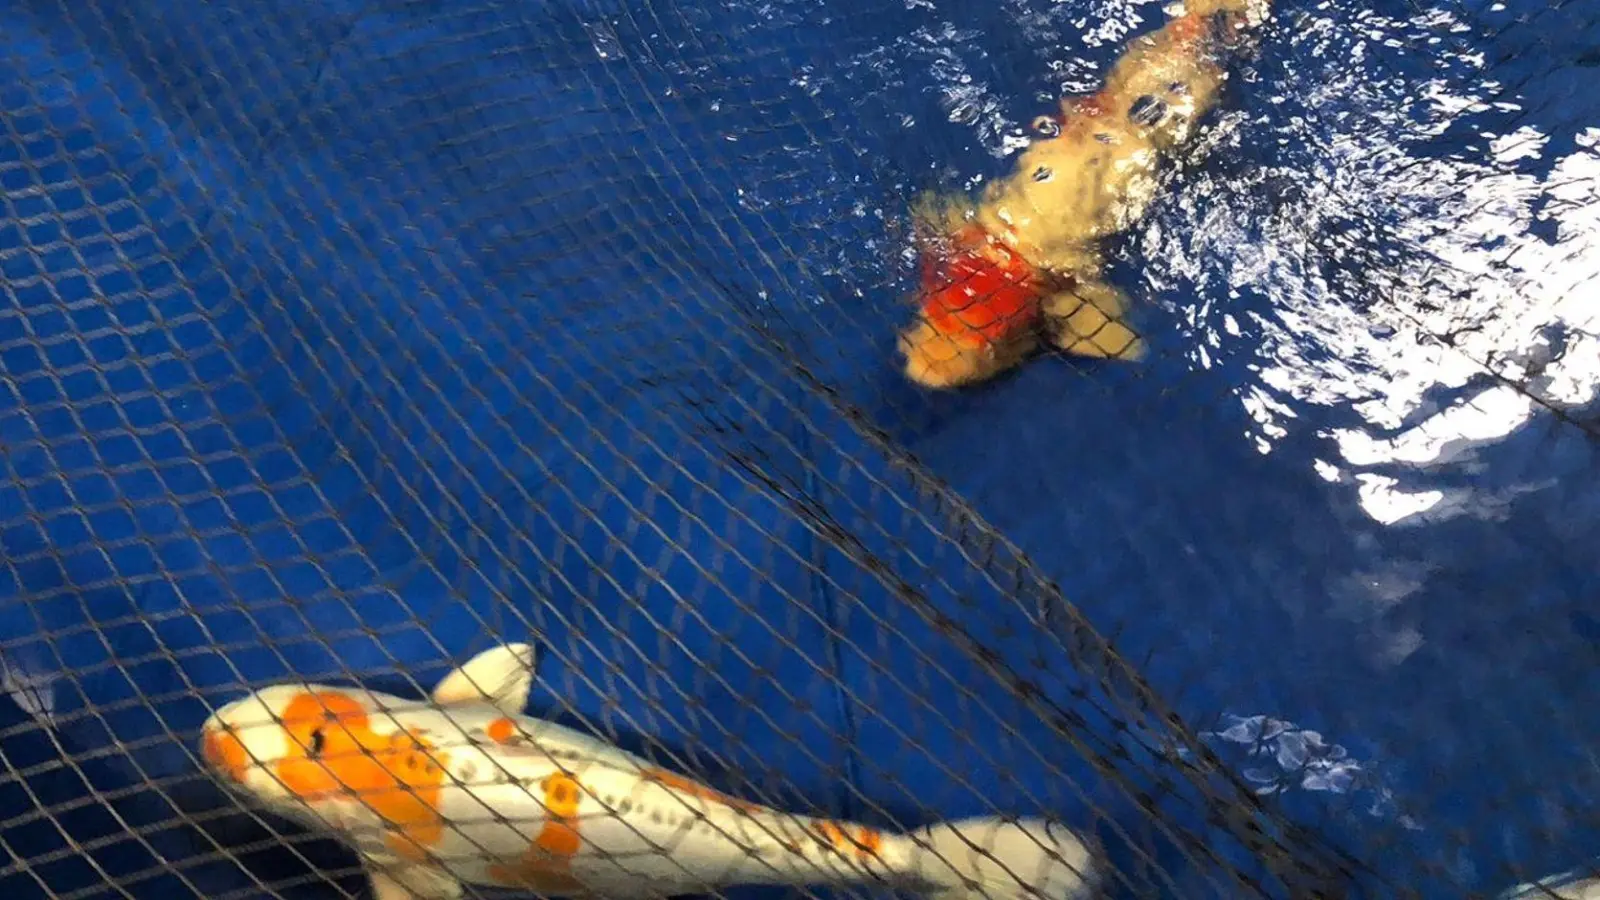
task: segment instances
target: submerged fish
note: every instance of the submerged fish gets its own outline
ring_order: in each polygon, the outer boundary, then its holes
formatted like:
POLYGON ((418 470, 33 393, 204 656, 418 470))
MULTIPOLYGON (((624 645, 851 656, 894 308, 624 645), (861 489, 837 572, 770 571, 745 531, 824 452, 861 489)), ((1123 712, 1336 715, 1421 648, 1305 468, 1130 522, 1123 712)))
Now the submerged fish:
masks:
POLYGON ((1136 39, 1112 69, 1098 94, 1064 99, 1059 116, 1044 116, 1035 126, 1054 135, 1035 142, 1020 156, 1014 173, 990 185, 979 198, 923 198, 913 210, 923 267, 916 320, 898 339, 908 378, 929 388, 950 388, 986 380, 1021 363, 1047 342, 1070 355, 1137 360, 1146 353, 1144 341, 1123 321, 1128 305, 1124 294, 1105 280, 1102 241, 1136 223, 1155 199, 1159 165, 1192 137, 1196 123, 1219 99, 1228 61, 1245 42, 1245 35, 1265 21, 1269 0, 1188 0, 1186 10, 1158 31, 1136 39))
POLYGON ((733 797, 588 735, 523 714, 532 682, 532 648, 518 643, 487 650, 444 678, 425 702, 363 690, 301 683, 266 687, 219 709, 202 727, 202 757, 228 784, 273 811, 340 835, 362 855, 378 900, 460 897, 465 883, 524 889, 547 896, 660 897, 750 885, 816 887, 878 884, 943 900, 973 898, 1062 900, 1090 896, 1095 883, 1093 852, 1072 832, 1042 820, 967 819, 894 834, 850 822, 793 815, 733 797))

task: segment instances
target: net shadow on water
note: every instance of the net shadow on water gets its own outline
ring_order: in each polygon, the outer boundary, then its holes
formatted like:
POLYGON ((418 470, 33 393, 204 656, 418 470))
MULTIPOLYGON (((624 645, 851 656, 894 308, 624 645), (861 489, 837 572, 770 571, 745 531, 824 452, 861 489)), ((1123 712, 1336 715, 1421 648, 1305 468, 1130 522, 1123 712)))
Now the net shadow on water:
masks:
MULTIPOLYGON (((981 814, 1052 814, 1105 845, 1113 894, 1129 896, 1451 896, 1498 889, 1580 863, 1593 847, 1591 725, 1581 716, 1595 637, 1583 631, 1582 480, 1593 468, 1592 414, 1558 396, 1559 363, 1595 346, 1571 321, 1538 358, 1502 365, 1497 292, 1528 283, 1477 274, 1421 226, 1486 176, 1529 177, 1545 190, 1516 225, 1549 230, 1589 175, 1554 162, 1594 154, 1574 76, 1597 33, 1581 5, 1293 10, 1240 80, 1205 161, 1173 173, 1150 219, 1115 253, 1114 276, 1150 295, 1152 358, 1136 368, 1043 359, 984 391, 931 398, 898 378, 892 338, 911 312, 902 210, 913 192, 999 177, 1032 114, 1063 89, 1087 88, 1129 35, 1162 18, 1155 4, 1000 4, 948 14, 919 3, 347 3, 80 5, 35 0, 4 12, 0 353, 0 547, 3 883, 36 896, 360 896, 353 856, 238 804, 197 774, 196 728, 215 704, 277 678, 403 679, 418 696, 447 668, 495 641, 535 639, 543 650, 534 708, 753 800, 895 828, 981 814), (1538 407, 1514 436, 1421 472, 1393 461, 1375 472, 1456 498, 1405 530, 1364 515, 1353 461, 1335 481, 1314 476, 1335 432, 1378 433, 1359 392, 1416 364, 1333 341, 1347 324, 1331 308, 1469 358, 1478 372, 1401 414, 1386 436, 1458 399, 1483 405, 1485 379, 1538 407), (1355 776, 1371 794, 1258 790, 1263 721, 1220 717, 1221 709, 1294 719, 1387 769, 1355 776), (1475 169, 1442 167, 1526 126, 1547 136, 1541 153, 1475 169), (1286 360, 1315 373, 1287 390, 1259 373, 1286 360), (1419 586, 1373 617, 1371 582, 1419 586), (1510 595, 1496 615, 1450 618, 1446 609, 1510 595), (1347 370, 1356 390, 1329 400, 1314 388, 1347 370)), ((1471 258, 1538 277, 1523 242, 1471 258)), ((1278 735, 1268 755, 1291 770, 1319 745, 1278 735)))

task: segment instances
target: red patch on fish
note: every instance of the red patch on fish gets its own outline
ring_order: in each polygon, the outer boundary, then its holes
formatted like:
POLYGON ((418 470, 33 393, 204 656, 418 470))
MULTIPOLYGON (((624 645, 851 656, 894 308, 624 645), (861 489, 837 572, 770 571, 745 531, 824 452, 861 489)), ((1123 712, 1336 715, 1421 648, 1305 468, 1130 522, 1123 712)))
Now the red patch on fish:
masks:
POLYGON ((942 335, 967 346, 978 347, 1002 342, 1038 324, 1046 286, 1043 274, 1012 249, 991 238, 983 228, 972 224, 949 236, 938 246, 925 250, 922 260, 922 314, 929 324, 942 335))

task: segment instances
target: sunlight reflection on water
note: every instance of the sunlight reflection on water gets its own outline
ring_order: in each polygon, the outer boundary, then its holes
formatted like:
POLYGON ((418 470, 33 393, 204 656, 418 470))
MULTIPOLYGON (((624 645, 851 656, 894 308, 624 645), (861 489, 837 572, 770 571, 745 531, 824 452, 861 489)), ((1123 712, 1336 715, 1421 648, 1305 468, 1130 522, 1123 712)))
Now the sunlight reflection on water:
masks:
MULTIPOLYGON (((1234 291, 1246 285, 1272 298, 1272 308, 1251 323, 1258 383, 1240 390, 1238 400, 1257 422, 1256 447, 1267 454, 1292 425, 1289 401, 1349 407, 1364 424, 1330 431, 1343 458, 1319 463, 1323 478, 1357 482, 1366 513, 1382 524, 1475 513, 1471 489, 1408 491, 1389 469, 1396 465, 1425 468, 1457 461, 1476 444, 1502 439, 1527 422, 1541 403, 1573 409, 1594 401, 1600 376, 1596 305, 1586 299, 1600 270, 1599 128, 1580 131, 1576 149, 1551 163, 1544 177, 1518 171, 1518 163, 1540 155, 1548 138, 1529 126, 1494 138, 1480 159, 1441 159, 1408 151, 1443 132, 1457 116, 1480 111, 1493 101, 1488 81, 1438 77, 1418 87, 1409 73, 1388 74, 1370 47, 1378 39, 1425 47, 1424 29, 1453 30, 1458 24, 1449 13, 1405 23, 1366 17, 1362 30, 1337 28, 1329 15, 1304 15, 1295 40, 1325 42, 1317 55, 1369 63, 1310 73, 1289 71, 1275 103, 1293 103, 1298 114, 1276 124, 1306 148, 1297 166, 1209 176, 1172 203, 1158 227, 1144 231, 1138 252, 1156 272, 1205 278, 1197 260, 1224 260, 1222 276, 1234 291), (1466 386, 1467 391, 1445 407, 1430 403, 1430 394, 1466 386), (1484 382, 1491 371, 1520 386, 1484 382), (1535 233, 1535 221, 1549 225, 1553 238, 1535 233), (1338 263, 1334 279, 1316 266, 1338 263)), ((1203 311, 1194 321, 1193 344, 1199 348, 1238 342, 1203 311)), ((1482 68, 1481 58, 1434 48, 1445 74, 1482 68)))

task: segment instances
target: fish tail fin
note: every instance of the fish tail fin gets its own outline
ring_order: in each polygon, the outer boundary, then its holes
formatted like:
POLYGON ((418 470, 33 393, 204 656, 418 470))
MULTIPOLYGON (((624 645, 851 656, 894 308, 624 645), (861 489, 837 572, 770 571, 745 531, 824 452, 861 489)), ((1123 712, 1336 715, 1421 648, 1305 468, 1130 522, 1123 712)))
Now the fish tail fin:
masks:
POLYGON ((1079 837, 1061 825, 1040 819, 1009 820, 996 817, 980 817, 941 823, 915 831, 895 840, 912 845, 901 856, 908 869, 903 876, 928 900, 1077 900, 1093 896, 1098 884, 1093 851, 1079 837))

